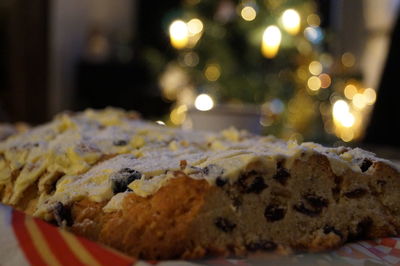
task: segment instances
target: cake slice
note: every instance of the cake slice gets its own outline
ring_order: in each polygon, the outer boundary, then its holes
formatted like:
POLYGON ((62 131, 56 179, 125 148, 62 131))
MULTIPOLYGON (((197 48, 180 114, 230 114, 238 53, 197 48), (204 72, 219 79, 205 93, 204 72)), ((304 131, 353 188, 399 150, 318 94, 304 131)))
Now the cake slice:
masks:
POLYGON ((257 136, 230 128, 220 133, 193 132, 170 128, 139 120, 136 115, 115 109, 106 109, 101 111, 88 110, 81 113, 60 115, 49 123, 11 137, 0 143, 0 198, 3 202, 93 240, 110 246, 136 257, 148 259, 198 258, 208 255, 244 255, 251 252, 277 250, 284 252, 289 250, 320 251, 334 248, 354 240, 400 235, 400 174, 395 165, 366 151, 344 147, 326 148, 314 143, 285 142, 270 136, 266 137, 257 136))

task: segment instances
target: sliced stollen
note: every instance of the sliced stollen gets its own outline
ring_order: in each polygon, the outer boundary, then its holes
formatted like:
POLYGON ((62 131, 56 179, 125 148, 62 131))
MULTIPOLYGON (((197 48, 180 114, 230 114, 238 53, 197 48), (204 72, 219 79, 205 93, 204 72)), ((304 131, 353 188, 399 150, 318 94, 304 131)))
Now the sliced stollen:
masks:
POLYGON ((291 249, 313 251, 327 250, 354 240, 398 235, 400 231, 400 172, 392 163, 366 151, 344 147, 328 148, 312 143, 285 142, 270 136, 266 137, 257 136, 231 128, 218 133, 183 131, 140 120, 135 113, 110 108, 103 110, 87 110, 80 113, 59 115, 49 123, 12 136, 0 143, 0 198, 3 203, 11 205, 28 213, 64 227, 68 230, 118 249, 130 255, 147 259, 197 258, 212 254, 232 254, 241 255, 251 252, 270 250, 285 252, 291 249))

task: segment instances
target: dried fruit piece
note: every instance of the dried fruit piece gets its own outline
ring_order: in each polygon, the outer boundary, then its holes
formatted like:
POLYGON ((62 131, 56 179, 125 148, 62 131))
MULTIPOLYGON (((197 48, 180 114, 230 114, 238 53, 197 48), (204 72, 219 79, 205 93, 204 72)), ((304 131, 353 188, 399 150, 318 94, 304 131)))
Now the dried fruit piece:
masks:
POLYGON ((326 225, 323 229, 324 234, 328 234, 332 232, 339 236, 341 238, 343 238, 343 234, 338 230, 335 227, 326 225))
POLYGON ((283 162, 281 161, 280 160, 277 164, 277 171, 273 178, 274 179, 283 185, 285 185, 287 181, 287 180, 290 176, 290 174, 287 169, 283 167, 283 162))
POLYGON ((276 249, 277 248, 277 244, 271 241, 265 240, 259 240, 261 241, 251 242, 246 245, 246 249, 250 251, 256 251, 260 250, 265 251, 271 251, 276 249))
POLYGON ((258 194, 264 190, 264 189, 268 187, 265 183, 263 177, 259 176, 256 176, 251 184, 251 185, 246 188, 245 193, 254 193, 258 194))
POLYGON ((359 198, 365 195, 368 191, 366 189, 362 188, 359 188, 355 189, 351 191, 345 192, 344 195, 348 198, 353 198, 351 199, 358 198, 359 198))
POLYGON ((366 158, 362 161, 362 162, 360 166, 360 168, 362 172, 366 172, 370 167, 373 163, 372 161, 366 158))
POLYGON ((258 194, 262 192, 264 189, 268 187, 268 186, 265 182, 263 177, 258 173, 254 171, 251 171, 251 172, 244 174, 238 179, 238 183, 240 191, 244 193, 254 193, 258 194))
POLYGON ((113 193, 115 194, 127 191, 129 191, 128 185, 132 182, 137 179, 140 179, 142 174, 139 172, 133 169, 127 168, 123 168, 118 172, 112 176, 111 175, 112 189, 113 193))
POLYGON ((54 207, 53 212, 54 217, 59 227, 60 226, 72 226, 73 224, 73 220, 70 207, 63 204, 64 203, 58 202, 57 203, 54 207))
POLYGON ((357 224, 356 231, 354 232, 349 233, 348 240, 349 241, 355 241, 366 238, 370 229, 373 224, 373 220, 369 217, 366 217, 363 219, 357 224))
POLYGON ((335 176, 334 181, 335 185, 332 189, 332 195, 336 202, 338 202, 340 198, 341 187, 343 179, 341 176, 335 176))
POLYGON ((216 181, 216 185, 220 187, 222 187, 229 181, 226 179, 221 177, 217 177, 215 183, 216 181))
POLYGON ((203 168, 200 168, 200 174, 203 176, 215 177, 215 178, 223 176, 224 170, 223 168, 219 166, 214 164, 211 164, 203 168))
POLYGON ((237 197, 233 197, 232 200, 232 206, 236 208, 240 207, 242 204, 243 203, 241 198, 237 197))
POLYGON ((215 226, 221 230, 226 233, 232 232, 236 227, 236 224, 235 224, 231 222, 227 219, 222 217, 217 217, 214 222, 215 226))
POLYGON ((304 196, 304 198, 310 205, 316 209, 326 207, 328 206, 328 200, 322 197, 314 195, 315 194, 308 194, 304 196))
POLYGON ((121 139, 122 140, 117 140, 113 141, 113 145, 118 146, 125 146, 129 143, 125 140, 121 139))
POLYGON ((266 217, 267 221, 272 222, 278 221, 284 218, 286 210, 284 208, 274 204, 271 204, 267 206, 265 210, 264 215, 266 217))
POLYGON ((312 194, 311 195, 310 193, 303 196, 305 202, 301 202, 293 206, 293 209, 299 212, 309 216, 315 216, 319 215, 322 211, 323 208, 328 206, 329 201, 323 197, 312 194))
POLYGON ((322 208, 317 208, 313 209, 309 208, 306 207, 303 202, 301 202, 293 206, 293 209, 299 212, 308 216, 309 216, 313 217, 318 215, 322 212, 322 208))
POLYGON ((185 160, 181 160, 180 163, 180 169, 183 170, 185 169, 187 165, 187 161, 185 160))

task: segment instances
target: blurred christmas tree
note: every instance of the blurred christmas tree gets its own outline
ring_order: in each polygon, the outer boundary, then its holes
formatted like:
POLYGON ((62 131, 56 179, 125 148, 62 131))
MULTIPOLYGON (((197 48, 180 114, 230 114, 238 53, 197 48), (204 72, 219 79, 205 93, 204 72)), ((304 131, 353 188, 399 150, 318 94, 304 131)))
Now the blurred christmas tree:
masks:
MULTIPOLYGON (((342 98, 346 77, 346 67, 341 63, 339 68, 330 54, 324 52, 327 37, 320 26, 321 20, 314 0, 266 0, 262 1, 250 0, 237 1, 227 0, 188 0, 182 3, 182 10, 169 13, 166 19, 169 23, 168 32, 171 44, 176 49, 176 56, 171 60, 164 59, 166 63, 159 79, 165 98, 176 103, 170 117, 173 124, 181 124, 185 118, 185 112, 193 106, 202 111, 210 110, 215 103, 254 104, 260 106, 262 115, 260 122, 264 127, 265 131, 285 138, 310 139, 325 141, 333 137, 325 133, 335 133, 340 136, 342 128, 346 130, 355 124, 355 116, 351 113, 347 102, 342 100, 336 108, 339 120, 332 119, 332 104, 342 98), (333 69, 342 75, 333 81, 330 73, 333 69)), ((349 141, 356 137, 358 133, 353 130, 342 139, 349 141)), ((160 68, 159 60, 153 60, 154 68, 160 68)), ((343 59, 348 63, 353 60, 350 55, 343 59)))

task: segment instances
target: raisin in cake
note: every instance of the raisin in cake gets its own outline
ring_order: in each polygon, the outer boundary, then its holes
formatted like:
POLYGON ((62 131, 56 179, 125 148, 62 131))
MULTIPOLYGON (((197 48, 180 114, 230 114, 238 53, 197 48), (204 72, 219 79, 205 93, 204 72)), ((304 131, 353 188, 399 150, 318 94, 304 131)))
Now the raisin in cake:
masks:
POLYGON ((261 250, 288 249, 318 251, 330 249, 352 240, 399 235, 400 229, 400 177, 398 169, 388 161, 377 158, 372 153, 356 148, 326 148, 314 143, 285 142, 272 137, 256 136, 230 128, 219 133, 191 132, 170 128, 139 120, 135 114, 113 109, 107 109, 100 111, 89 110, 76 114, 61 114, 51 122, 12 136, 0 143, 0 200, 4 203, 61 226, 75 233, 118 249, 130 255, 147 259, 197 258, 210 254, 243 254, 261 250))

